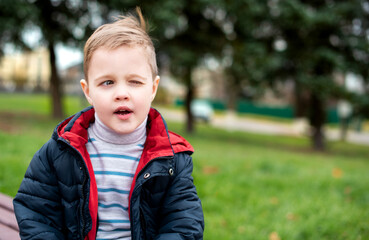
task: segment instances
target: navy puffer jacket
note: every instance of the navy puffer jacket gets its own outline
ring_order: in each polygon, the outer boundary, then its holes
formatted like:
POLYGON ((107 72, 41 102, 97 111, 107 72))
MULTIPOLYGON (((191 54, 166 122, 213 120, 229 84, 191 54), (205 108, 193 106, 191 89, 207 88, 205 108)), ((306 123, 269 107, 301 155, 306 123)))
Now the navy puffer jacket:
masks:
MULTIPOLYGON (((27 170, 18 192, 14 200, 14 208, 22 239, 95 239, 98 225, 97 212, 97 188, 91 162, 85 146, 88 138, 87 129, 90 123, 94 121, 94 108, 87 108, 57 126, 51 138, 34 156, 27 170)), ((160 114, 152 108, 149 114, 147 129, 147 140, 131 187, 129 208, 132 236, 132 240, 151 239, 161 240, 192 239, 203 239, 204 222, 202 208, 191 176, 192 172, 192 161, 191 156, 193 149, 189 143, 180 136, 168 131, 165 123, 160 114)))

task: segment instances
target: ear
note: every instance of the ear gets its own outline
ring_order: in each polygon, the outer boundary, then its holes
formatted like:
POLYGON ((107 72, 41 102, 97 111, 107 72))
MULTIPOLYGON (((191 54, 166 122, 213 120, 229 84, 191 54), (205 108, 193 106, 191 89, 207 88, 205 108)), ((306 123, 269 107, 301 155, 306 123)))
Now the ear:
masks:
POLYGON ((152 97, 151 102, 153 101, 156 95, 158 88, 158 87, 160 80, 160 76, 157 75, 154 80, 153 82, 153 86, 152 97))
POLYGON ((93 104, 93 102, 89 95, 89 87, 87 81, 85 79, 81 79, 80 82, 82 89, 87 100, 92 106, 93 104))

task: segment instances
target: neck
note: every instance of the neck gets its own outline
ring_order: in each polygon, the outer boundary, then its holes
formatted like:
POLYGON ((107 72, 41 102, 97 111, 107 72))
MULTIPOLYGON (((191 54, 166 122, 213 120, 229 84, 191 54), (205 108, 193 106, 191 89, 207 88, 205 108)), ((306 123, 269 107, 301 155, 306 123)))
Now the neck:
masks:
POLYGON ((132 132, 128 134, 120 134, 111 129, 101 122, 96 113, 95 114, 95 122, 92 126, 91 124, 91 129, 96 137, 105 142, 113 144, 125 145, 132 144, 138 142, 144 138, 146 137, 146 128, 147 118, 132 132))

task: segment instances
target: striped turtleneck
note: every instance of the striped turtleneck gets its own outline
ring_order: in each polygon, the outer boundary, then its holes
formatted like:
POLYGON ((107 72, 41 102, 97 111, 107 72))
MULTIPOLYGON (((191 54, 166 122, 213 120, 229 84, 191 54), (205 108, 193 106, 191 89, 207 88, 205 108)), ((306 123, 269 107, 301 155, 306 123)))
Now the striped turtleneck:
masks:
POLYGON ((91 124, 88 129, 89 139, 86 145, 93 166, 98 190, 98 219, 99 225, 96 239, 131 239, 130 225, 128 213, 128 198, 132 182, 146 139, 146 129, 147 117, 140 126, 135 129, 132 133, 122 135, 117 133, 102 123, 95 112, 95 122, 91 124))

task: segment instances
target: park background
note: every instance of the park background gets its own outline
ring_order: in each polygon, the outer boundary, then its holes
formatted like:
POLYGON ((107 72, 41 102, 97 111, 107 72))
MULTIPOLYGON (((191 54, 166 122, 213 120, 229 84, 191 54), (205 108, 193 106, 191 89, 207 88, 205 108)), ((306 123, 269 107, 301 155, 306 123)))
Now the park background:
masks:
POLYGON ((177 1, 166 0, 150 1, 114 1, 2 0, 0 4, 0 45, 1 49, 0 82, 0 192, 14 196, 32 156, 50 137, 53 129, 60 120, 86 106, 78 82, 83 77, 82 50, 86 38, 101 24, 112 21, 114 17, 140 6, 149 24, 156 48, 161 78, 161 87, 154 104, 168 121, 169 128, 185 136, 194 146, 194 181, 203 204, 206 226, 204 239, 369 239, 369 196, 368 187, 369 127, 368 119, 369 111, 368 82, 369 64, 369 3, 365 1, 314 1, 292 0, 247 1, 205 0, 177 1), (198 122, 191 110, 193 99, 207 100, 216 112, 208 123, 198 122))

